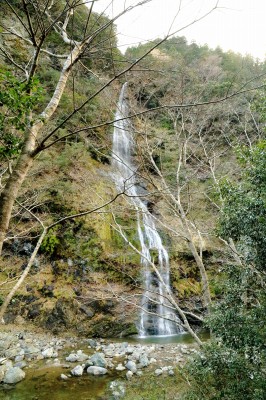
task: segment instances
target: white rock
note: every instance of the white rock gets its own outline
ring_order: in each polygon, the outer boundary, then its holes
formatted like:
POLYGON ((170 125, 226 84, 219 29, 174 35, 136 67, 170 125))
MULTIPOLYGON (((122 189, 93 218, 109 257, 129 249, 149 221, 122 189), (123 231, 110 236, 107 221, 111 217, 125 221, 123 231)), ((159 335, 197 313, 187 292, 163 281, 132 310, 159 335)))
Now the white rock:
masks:
POLYGON ((17 383, 24 379, 25 377, 25 372, 21 369, 18 367, 13 367, 9 369, 8 369, 3 380, 4 383, 11 384, 17 383))
POLYGON ((171 368, 168 372, 169 377, 170 376, 174 376, 174 372, 171 368))
POLYGON ((83 367, 80 365, 78 365, 71 370, 71 374, 74 376, 82 376, 83 372, 83 367))
POLYGON ((129 370, 128 372, 127 370, 126 377, 129 381, 132 377, 133 375, 133 372, 129 370))
POLYGON ((122 371, 126 369, 121 363, 119 364, 118 365, 116 368, 117 371, 122 371))
POLYGON ((156 369, 154 373, 156 377, 157 376, 162 375, 163 372, 162 369, 156 369))
POLYGON ((49 348, 48 348, 42 351, 41 354, 42 354, 44 358, 52 358, 54 353, 54 349, 51 347, 49 348))
POLYGON ((91 366, 87 368, 87 373, 90 374, 97 376, 100 375, 104 375, 108 372, 106 368, 95 366, 91 366))
POLYGON ((69 379, 67 375, 63 374, 61 374, 60 377, 62 380, 68 380, 69 379))
POLYGON ((76 362, 78 358, 79 357, 75 354, 72 353, 64 359, 66 359, 66 361, 71 362, 76 362))
POLYGON ((136 363, 133 361, 128 361, 125 365, 125 367, 129 370, 134 373, 138 372, 137 371, 136 363))

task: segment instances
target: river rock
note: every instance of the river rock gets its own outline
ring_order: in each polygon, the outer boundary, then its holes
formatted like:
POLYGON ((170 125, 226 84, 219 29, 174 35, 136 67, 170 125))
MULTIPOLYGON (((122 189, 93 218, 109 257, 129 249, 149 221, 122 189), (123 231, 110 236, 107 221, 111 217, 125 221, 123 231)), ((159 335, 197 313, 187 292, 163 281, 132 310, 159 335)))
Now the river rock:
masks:
POLYGON ((16 356, 14 361, 17 362, 22 362, 20 361, 24 360, 24 354, 20 354, 16 356))
POLYGON ((141 356, 140 354, 139 361, 139 366, 140 368, 147 367, 150 363, 148 358, 146 354, 142 354, 141 356))
POLYGON ((133 373, 136 373, 137 371, 136 363, 133 361, 128 361, 125 365, 125 367, 133 373))
POLYGON ((20 349, 16 348, 12 348, 5 351, 5 356, 10 359, 15 359, 16 355, 17 356, 20 349))
POLYGON ((80 365, 78 365, 71 370, 71 374, 74 376, 82 376, 83 372, 83 367, 80 365))
POLYGON ((170 376, 174 376, 174 372, 171 368, 168 372, 169 377, 170 376))
POLYGON ((129 381, 133 376, 133 373, 130 369, 128 372, 127 370, 126 377, 129 381))
POLYGON ((25 352, 25 356, 27 359, 31 359, 36 357, 39 353, 40 355, 40 349, 33 345, 30 345, 30 344, 26 346, 24 350, 25 352))
POLYGON ((88 339, 88 343, 91 348, 96 348, 97 346, 97 342, 93 339, 88 339))
POLYGON ((14 364, 14 367, 18 367, 22 369, 26 367, 27 365, 27 363, 23 360, 14 364))
POLYGON ((94 366, 105 368, 107 366, 107 362, 105 358, 103 353, 95 353, 94 355, 90 357, 90 361, 92 362, 94 366))
POLYGON ((9 384, 14 384, 19 382, 25 378, 25 372, 21 369, 18 367, 13 367, 9 369, 8 369, 3 380, 4 383, 9 384))
POLYGON ((77 355, 73 353, 69 354, 66 358, 65 357, 66 361, 71 362, 76 362, 77 360, 77 355))
POLYGON ((120 362, 116 368, 117 371, 122 371, 126 369, 120 362))
POLYGON ((118 400, 123 398, 125 396, 125 392, 126 392, 124 383, 119 381, 112 381, 110 385, 110 389, 112 392, 112 398, 114 398, 114 400, 118 400))
POLYGON ((49 347, 51 348, 48 348, 42 351, 41 354, 42 354, 44 358, 52 358, 54 354, 54 350, 53 347, 49 347))
POLYGON ((83 362, 85 361, 90 357, 81 351, 83 350, 78 350, 76 354, 75 353, 71 353, 70 355, 66 357, 66 361, 71 362, 83 362))
POLYGON ((1 365, 0 368, 0 382, 2 382, 4 378, 5 374, 7 370, 7 368, 5 364, 3 365, 1 365))
POLYGON ((12 341, 8 339, 4 340, 6 339, 1 339, 0 342, 0 349, 1 351, 6 350, 11 346, 12 342, 12 341))
POLYGON ((78 362, 82 362, 86 361, 89 357, 87 354, 83 353, 83 351, 82 350, 78 350, 76 354, 77 354, 77 360, 78 362))
POLYGON ((87 368, 87 373, 90 374, 97 376, 100 375, 104 375, 108 373, 106 372, 108 372, 106 368, 101 367, 97 366, 91 366, 87 368))
POLYGON ((163 374, 163 370, 161 369, 156 369, 154 373, 156 377, 157 376, 162 375, 163 374))

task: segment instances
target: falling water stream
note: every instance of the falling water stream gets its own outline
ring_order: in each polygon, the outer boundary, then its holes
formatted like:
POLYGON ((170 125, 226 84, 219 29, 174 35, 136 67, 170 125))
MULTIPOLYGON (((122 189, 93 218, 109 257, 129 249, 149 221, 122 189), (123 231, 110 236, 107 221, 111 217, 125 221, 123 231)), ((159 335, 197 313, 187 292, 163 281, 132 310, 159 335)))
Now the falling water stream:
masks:
POLYGON ((145 200, 143 184, 140 184, 136 166, 133 161, 134 142, 130 123, 128 119, 122 119, 128 116, 128 107, 126 96, 127 84, 124 84, 121 91, 115 117, 116 121, 113 136, 113 167, 115 171, 114 177, 118 190, 124 190, 129 197, 137 212, 137 228, 142 256, 140 261, 143 268, 143 272, 144 292, 142 298, 140 315, 138 329, 140 337, 155 336, 166 336, 175 335, 183 331, 179 324, 180 321, 172 309, 168 298, 171 294, 169 264, 169 258, 168 253, 156 228, 155 219, 148 209, 147 200, 145 200), (156 273, 152 267, 152 263, 156 264, 159 274, 156 273))

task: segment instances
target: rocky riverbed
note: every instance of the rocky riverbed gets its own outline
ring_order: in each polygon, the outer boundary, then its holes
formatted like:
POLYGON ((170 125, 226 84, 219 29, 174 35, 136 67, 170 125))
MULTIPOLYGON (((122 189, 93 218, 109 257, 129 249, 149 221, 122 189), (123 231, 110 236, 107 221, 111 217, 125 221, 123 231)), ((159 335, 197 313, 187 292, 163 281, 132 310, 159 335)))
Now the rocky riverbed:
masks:
MULTIPOLYGON (((191 354, 195 354, 198 350, 195 344, 146 344, 128 341, 113 341, 105 339, 94 339, 71 337, 72 336, 57 337, 41 332, 32 332, 28 330, 16 327, 6 328, 0 334, 0 377, 2 393, 12 393, 16 388, 17 384, 22 388, 28 376, 33 376, 36 371, 52 370, 58 382, 60 381, 66 386, 90 376, 90 382, 102 382, 103 377, 108 378, 108 384, 111 390, 112 398, 117 399, 124 397, 127 381, 147 373, 157 377, 168 375, 172 377, 175 373, 175 367, 183 364, 191 354)), ((40 394, 35 399, 42 399, 41 392, 40 394)), ((34 379, 42 379, 41 375, 34 379)))

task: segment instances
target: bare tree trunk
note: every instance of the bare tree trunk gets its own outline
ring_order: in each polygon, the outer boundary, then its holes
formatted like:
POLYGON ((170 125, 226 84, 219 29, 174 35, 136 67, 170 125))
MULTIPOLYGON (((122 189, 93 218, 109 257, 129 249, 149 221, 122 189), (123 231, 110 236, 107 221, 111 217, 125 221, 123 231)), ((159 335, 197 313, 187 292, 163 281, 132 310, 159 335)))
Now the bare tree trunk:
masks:
POLYGON ((14 203, 18 195, 19 190, 26 177, 28 172, 31 167, 33 162, 32 151, 34 149, 35 141, 35 136, 32 131, 29 135, 21 154, 16 165, 13 170, 1 194, 0 199, 0 256, 1 254, 3 245, 8 229, 14 203))
POLYGON ((203 304, 206 308, 208 312, 210 311, 211 299, 210 291, 209 287, 209 283, 207 274, 206 269, 203 262, 201 257, 196 247, 189 227, 188 224, 185 213, 181 204, 179 200, 178 203, 178 208, 180 213, 180 217, 182 224, 182 226, 185 232, 185 235, 187 239, 189 248, 192 254, 199 269, 201 277, 202 289, 202 296, 203 304))
POLYGON ((28 263, 23 273, 6 298, 0 309, 0 323, 4 323, 4 319, 3 318, 7 308, 11 300, 18 289, 24 281, 30 270, 32 266, 38 251, 47 232, 47 229, 45 228, 42 233, 37 243, 28 263))
POLYGON ((1 256, 3 244, 9 225, 13 206, 19 191, 32 165, 34 158, 34 153, 37 137, 44 124, 49 120, 56 110, 65 88, 69 75, 74 64, 86 46, 89 39, 81 44, 77 44, 68 57, 64 64, 56 87, 50 102, 35 123, 34 123, 25 139, 23 149, 19 157, 18 161, 3 190, 0 197, 0 256, 1 256))

